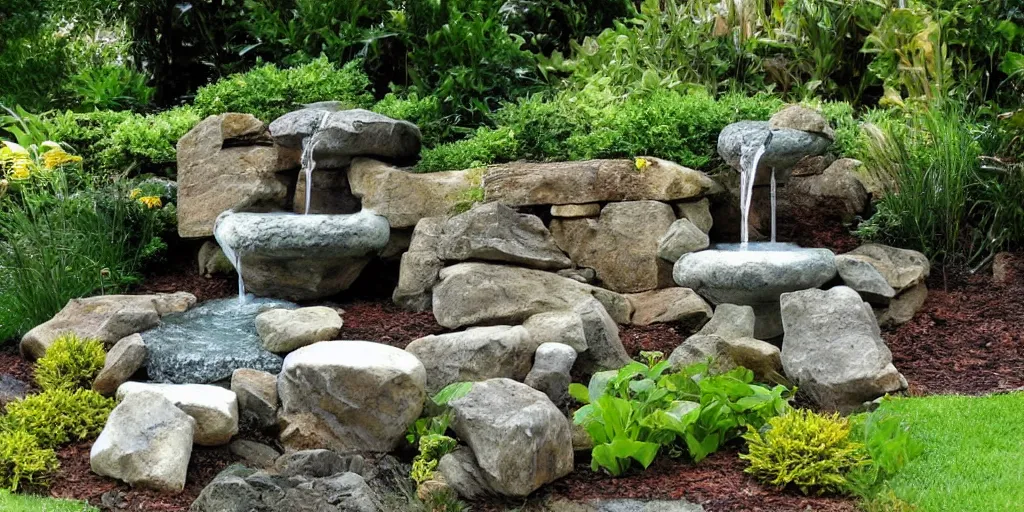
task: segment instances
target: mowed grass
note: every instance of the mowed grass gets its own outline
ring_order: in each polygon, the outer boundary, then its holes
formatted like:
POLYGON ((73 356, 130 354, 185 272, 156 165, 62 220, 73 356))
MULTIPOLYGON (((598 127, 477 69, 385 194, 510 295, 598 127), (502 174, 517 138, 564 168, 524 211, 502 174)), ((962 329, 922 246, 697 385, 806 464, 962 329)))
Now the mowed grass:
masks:
POLYGON ((919 507, 922 512, 997 512, 1024 511, 1024 392, 980 397, 954 396, 937 396, 891 400, 883 405, 884 409, 897 413, 911 425, 913 435, 924 442, 924 453, 888 481, 898 497, 919 507))
POLYGON ((92 507, 85 503, 76 501, 60 500, 35 496, 18 494, 11 494, 5 490, 0 490, 0 511, 7 512, 98 512, 98 509, 92 507))

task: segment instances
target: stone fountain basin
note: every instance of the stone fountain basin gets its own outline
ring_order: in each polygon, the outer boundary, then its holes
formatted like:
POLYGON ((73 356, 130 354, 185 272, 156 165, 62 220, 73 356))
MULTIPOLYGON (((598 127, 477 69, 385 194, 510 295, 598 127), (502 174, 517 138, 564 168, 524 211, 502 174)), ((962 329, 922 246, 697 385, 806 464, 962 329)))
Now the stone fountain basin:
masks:
POLYGON ((692 289, 716 305, 721 304, 748 305, 754 307, 757 318, 755 333, 761 340, 781 335, 781 320, 778 316, 780 296, 784 293, 821 287, 837 275, 834 253, 826 249, 804 249, 792 244, 770 243, 751 243, 742 251, 738 245, 718 245, 715 249, 686 254, 676 262, 673 268, 673 278, 678 285, 692 289))

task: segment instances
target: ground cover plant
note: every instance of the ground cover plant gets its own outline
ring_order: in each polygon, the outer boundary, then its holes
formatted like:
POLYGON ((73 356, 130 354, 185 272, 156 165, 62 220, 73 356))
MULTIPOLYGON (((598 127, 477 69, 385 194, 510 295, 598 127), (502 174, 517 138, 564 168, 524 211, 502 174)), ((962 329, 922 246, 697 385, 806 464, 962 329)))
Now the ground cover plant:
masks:
POLYGON ((85 503, 69 500, 63 500, 20 494, 12 494, 6 491, 0 490, 0 509, 11 512, 96 512, 99 510, 85 503))

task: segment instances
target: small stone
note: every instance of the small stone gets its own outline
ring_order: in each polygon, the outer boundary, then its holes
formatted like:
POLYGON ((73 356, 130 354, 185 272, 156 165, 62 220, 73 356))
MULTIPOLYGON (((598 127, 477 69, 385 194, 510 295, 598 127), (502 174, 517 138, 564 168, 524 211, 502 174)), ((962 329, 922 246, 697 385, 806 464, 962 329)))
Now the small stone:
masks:
POLYGON ((259 314, 256 318, 256 328, 265 349, 277 353, 286 353, 317 342, 331 340, 336 338, 343 324, 341 316, 333 309, 322 306, 293 309, 273 309, 259 314))
POLYGON ((742 338, 750 338, 754 337, 755 317, 753 308, 749 306, 741 306, 730 304, 722 304, 715 308, 714 313, 710 320, 697 334, 702 335, 715 335, 727 340, 742 338))
POLYGON ((396 120, 377 113, 362 109, 328 111, 308 108, 290 112, 270 123, 270 132, 277 143, 285 147, 299 148, 307 138, 317 133, 317 143, 313 151, 313 159, 322 168, 341 167, 353 156, 374 156, 397 161, 407 161, 419 154, 422 136, 418 127, 406 121, 396 120))
POLYGON ((146 346, 140 334, 133 334, 119 340, 107 353, 104 366, 95 379, 92 386, 93 390, 106 396, 113 395, 121 384, 125 382, 143 366, 147 353, 146 346))
POLYGON ((672 223, 668 231, 658 240, 658 257, 674 263, 684 254, 698 251, 708 248, 710 244, 709 236, 687 219, 679 219, 672 223))
POLYGON ((865 301, 875 304, 887 304, 895 296, 896 292, 888 283, 885 277, 867 260, 859 257, 847 255, 838 255, 835 260, 838 273, 845 285, 860 293, 865 301))
POLYGON ((4 374, 0 374, 0 410, 10 402, 24 398, 28 394, 29 386, 24 382, 9 375, 4 374))
POLYGON ((688 220, 695 226, 703 232, 708 234, 713 226, 713 218, 710 209, 710 201, 706 197, 698 201, 692 202, 675 203, 674 208, 676 213, 679 218, 688 220))
POLYGON ((587 268, 575 268, 573 269, 565 269, 557 271, 557 275, 575 280, 575 281, 586 284, 591 284, 595 282, 596 278, 596 273, 593 269, 587 268))
POLYGON ((598 217, 602 206, 598 203, 588 203, 586 204, 578 204, 556 205, 551 206, 551 217, 572 218, 598 217))
POLYGON ((622 344, 617 323, 609 314, 600 302, 592 298, 579 302, 574 309, 581 319, 588 349, 580 355, 578 365, 585 374, 603 370, 616 370, 628 364, 632 361, 622 344))
POLYGON ((534 315, 528 318, 523 325, 534 342, 539 344, 554 343, 560 343, 571 347, 578 353, 585 352, 588 348, 586 334, 581 316, 573 311, 553 311, 534 315))
POLYGON ((768 125, 770 129, 786 128, 825 135, 830 140, 834 139, 834 131, 826 119, 819 111, 798 105, 790 105, 773 115, 770 119, 768 125))
POLYGON ((198 256, 199 273, 205 277, 209 278, 215 275, 229 275, 235 272, 234 267, 217 244, 212 241, 206 241, 201 247, 198 256))
POLYGON ((422 251, 409 251, 402 255, 399 268, 399 276, 398 283, 392 295, 393 302, 404 309, 416 312, 428 311, 432 309, 433 303, 431 290, 439 280, 439 273, 445 264, 432 252, 422 251))
POLYGON ((467 446, 460 446, 454 451, 443 456, 440 461, 437 470, 443 477, 444 481, 462 497, 469 500, 484 499, 496 493, 489 484, 472 451, 467 446))
POLYGON ((631 321, 632 325, 649 325, 655 323, 681 323, 688 327, 695 328, 705 323, 712 316, 712 310, 709 304, 691 289, 675 287, 633 294, 626 295, 635 310, 631 321))
POLYGON ((1020 273, 1024 271, 1024 260, 1008 252, 1001 252, 996 254, 993 260, 992 269, 993 281, 997 284, 1009 284, 1019 277, 1020 273))
POLYGON ((913 287, 905 290, 889 302, 888 307, 884 309, 878 317, 879 325, 884 328, 892 328, 909 322, 914 316, 923 306, 927 299, 928 292, 927 287, 924 283, 919 283, 913 287))
POLYGON ((265 430, 277 427, 277 410, 279 406, 279 401, 277 389, 277 379, 275 375, 263 371, 245 368, 239 368, 232 373, 230 388, 237 396, 239 410, 242 418, 254 422, 260 428, 265 430))
POLYGON ((123 401, 132 395, 141 394, 149 395, 154 394, 162 396, 195 420, 194 443, 204 446, 217 446, 227 444, 238 431, 238 409, 237 398, 234 392, 217 386, 193 384, 158 384, 135 382, 126 382, 117 389, 117 399, 123 401))
POLYGON ((280 455, 278 451, 272 447, 264 444, 252 441, 239 439, 231 442, 229 446, 229 451, 235 456, 240 458, 249 466, 264 469, 271 468, 280 455))
POLYGON ((572 347, 559 343, 545 343, 538 347, 535 354, 533 366, 523 383, 546 394, 552 402, 558 405, 564 403, 568 395, 568 388, 571 381, 570 373, 577 358, 577 353, 572 347))
POLYGON ((916 251, 891 247, 879 244, 866 244, 843 255, 860 259, 872 265, 882 275, 897 294, 921 283, 927 278, 930 272, 930 263, 926 256, 916 251))
POLYGON ((757 381, 778 381, 782 370, 780 349, 769 343, 751 338, 726 339, 716 335, 697 334, 689 338, 672 352, 669 358, 673 371, 679 371, 693 364, 707 362, 710 358, 717 372, 728 371, 741 366, 754 372, 757 381))
POLYGON ((362 474, 365 468, 365 462, 362 456, 357 454, 343 455, 330 450, 322 449, 310 449, 287 453, 278 458, 275 464, 277 472, 282 476, 327 477, 341 473, 352 472, 362 474))

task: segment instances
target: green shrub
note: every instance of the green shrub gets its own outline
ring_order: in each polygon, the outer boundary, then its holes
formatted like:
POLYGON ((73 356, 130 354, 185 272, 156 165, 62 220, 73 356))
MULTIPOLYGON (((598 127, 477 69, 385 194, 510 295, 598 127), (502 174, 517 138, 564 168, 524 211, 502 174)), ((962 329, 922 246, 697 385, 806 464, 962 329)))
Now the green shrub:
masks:
POLYGON ((38 440, 39 446, 47 448, 54 448, 70 441, 86 440, 98 435, 103 428, 110 413, 116 404, 115 400, 88 389, 73 390, 58 388, 42 392, 7 404, 7 412, 6 423, 11 430, 23 430, 38 440))
POLYGON ((321 101, 338 101, 350 108, 365 108, 371 105, 372 97, 368 92, 369 80, 361 70, 361 61, 349 62, 339 69, 324 56, 305 65, 284 69, 268 64, 241 74, 232 75, 198 90, 193 103, 199 118, 227 112, 235 112, 252 114, 268 123, 303 104, 321 101))
POLYGON ((417 166, 417 170, 423 172, 432 172, 452 170, 460 170, 483 166, 493 163, 516 160, 520 156, 519 145, 514 132, 508 128, 501 128, 493 129, 481 127, 471 137, 458 141, 424 149, 421 155, 421 159, 417 166))
POLYGON ((583 426, 595 444, 592 453, 592 469, 602 468, 615 476, 621 475, 635 462, 647 468, 662 448, 678 453, 685 451, 696 461, 700 461, 740 434, 744 427, 760 428, 769 419, 788 410, 790 390, 780 385, 770 389, 753 383, 753 372, 741 367, 719 375, 708 375, 709 364, 697 364, 676 373, 666 373, 670 366, 668 361, 633 362, 616 372, 599 372, 592 377, 589 386, 573 383, 569 391, 576 400, 586 404, 575 412, 573 422, 583 426))
POLYGON ((394 93, 389 93, 381 100, 373 106, 372 111, 394 118, 411 122, 419 127, 423 136, 423 143, 425 147, 431 147, 439 143, 443 135, 444 122, 443 124, 440 100, 436 96, 430 95, 421 96, 413 92, 404 97, 400 97, 394 93))
POLYGON ((809 410, 793 410, 786 414, 769 419, 763 431, 751 425, 742 437, 747 441, 749 453, 741 454, 740 458, 749 462, 746 472, 752 474, 766 484, 781 487, 793 484, 804 493, 844 492, 848 489, 847 474, 851 471, 868 464, 868 458, 861 444, 850 438, 851 426, 848 420, 837 415, 821 415, 809 410))
POLYGON ((124 64, 89 67, 72 76, 67 86, 81 109, 86 111, 97 110, 124 110, 145 107, 151 102, 155 90, 147 85, 148 76, 123 65, 124 64))
POLYGON ((45 391, 56 389, 62 389, 73 390, 79 388, 90 388, 92 383, 96 376, 103 367, 106 355, 102 341, 93 339, 83 340, 74 334, 68 333, 57 338, 47 350, 45 355, 36 362, 34 376, 37 384, 45 391))
POLYGON ((22 430, 5 430, 0 426, 0 488, 15 491, 21 486, 28 485, 36 486, 45 484, 47 480, 59 467, 59 462, 53 449, 41 447, 34 436, 22 430))
POLYGON ((430 434, 419 438, 419 454, 413 459, 411 477, 418 485, 429 480, 433 477, 441 458, 455 449, 458 443, 455 439, 444 435, 436 434, 430 434))
POLYGON ((851 438, 861 443, 865 452, 870 459, 869 463, 853 470, 848 476, 849 490, 866 501, 884 503, 890 498, 886 494, 886 481, 891 478, 911 461, 923 453, 924 445, 911 434, 909 426, 898 416, 883 410, 878 410, 869 414, 862 414, 851 417, 851 438))

